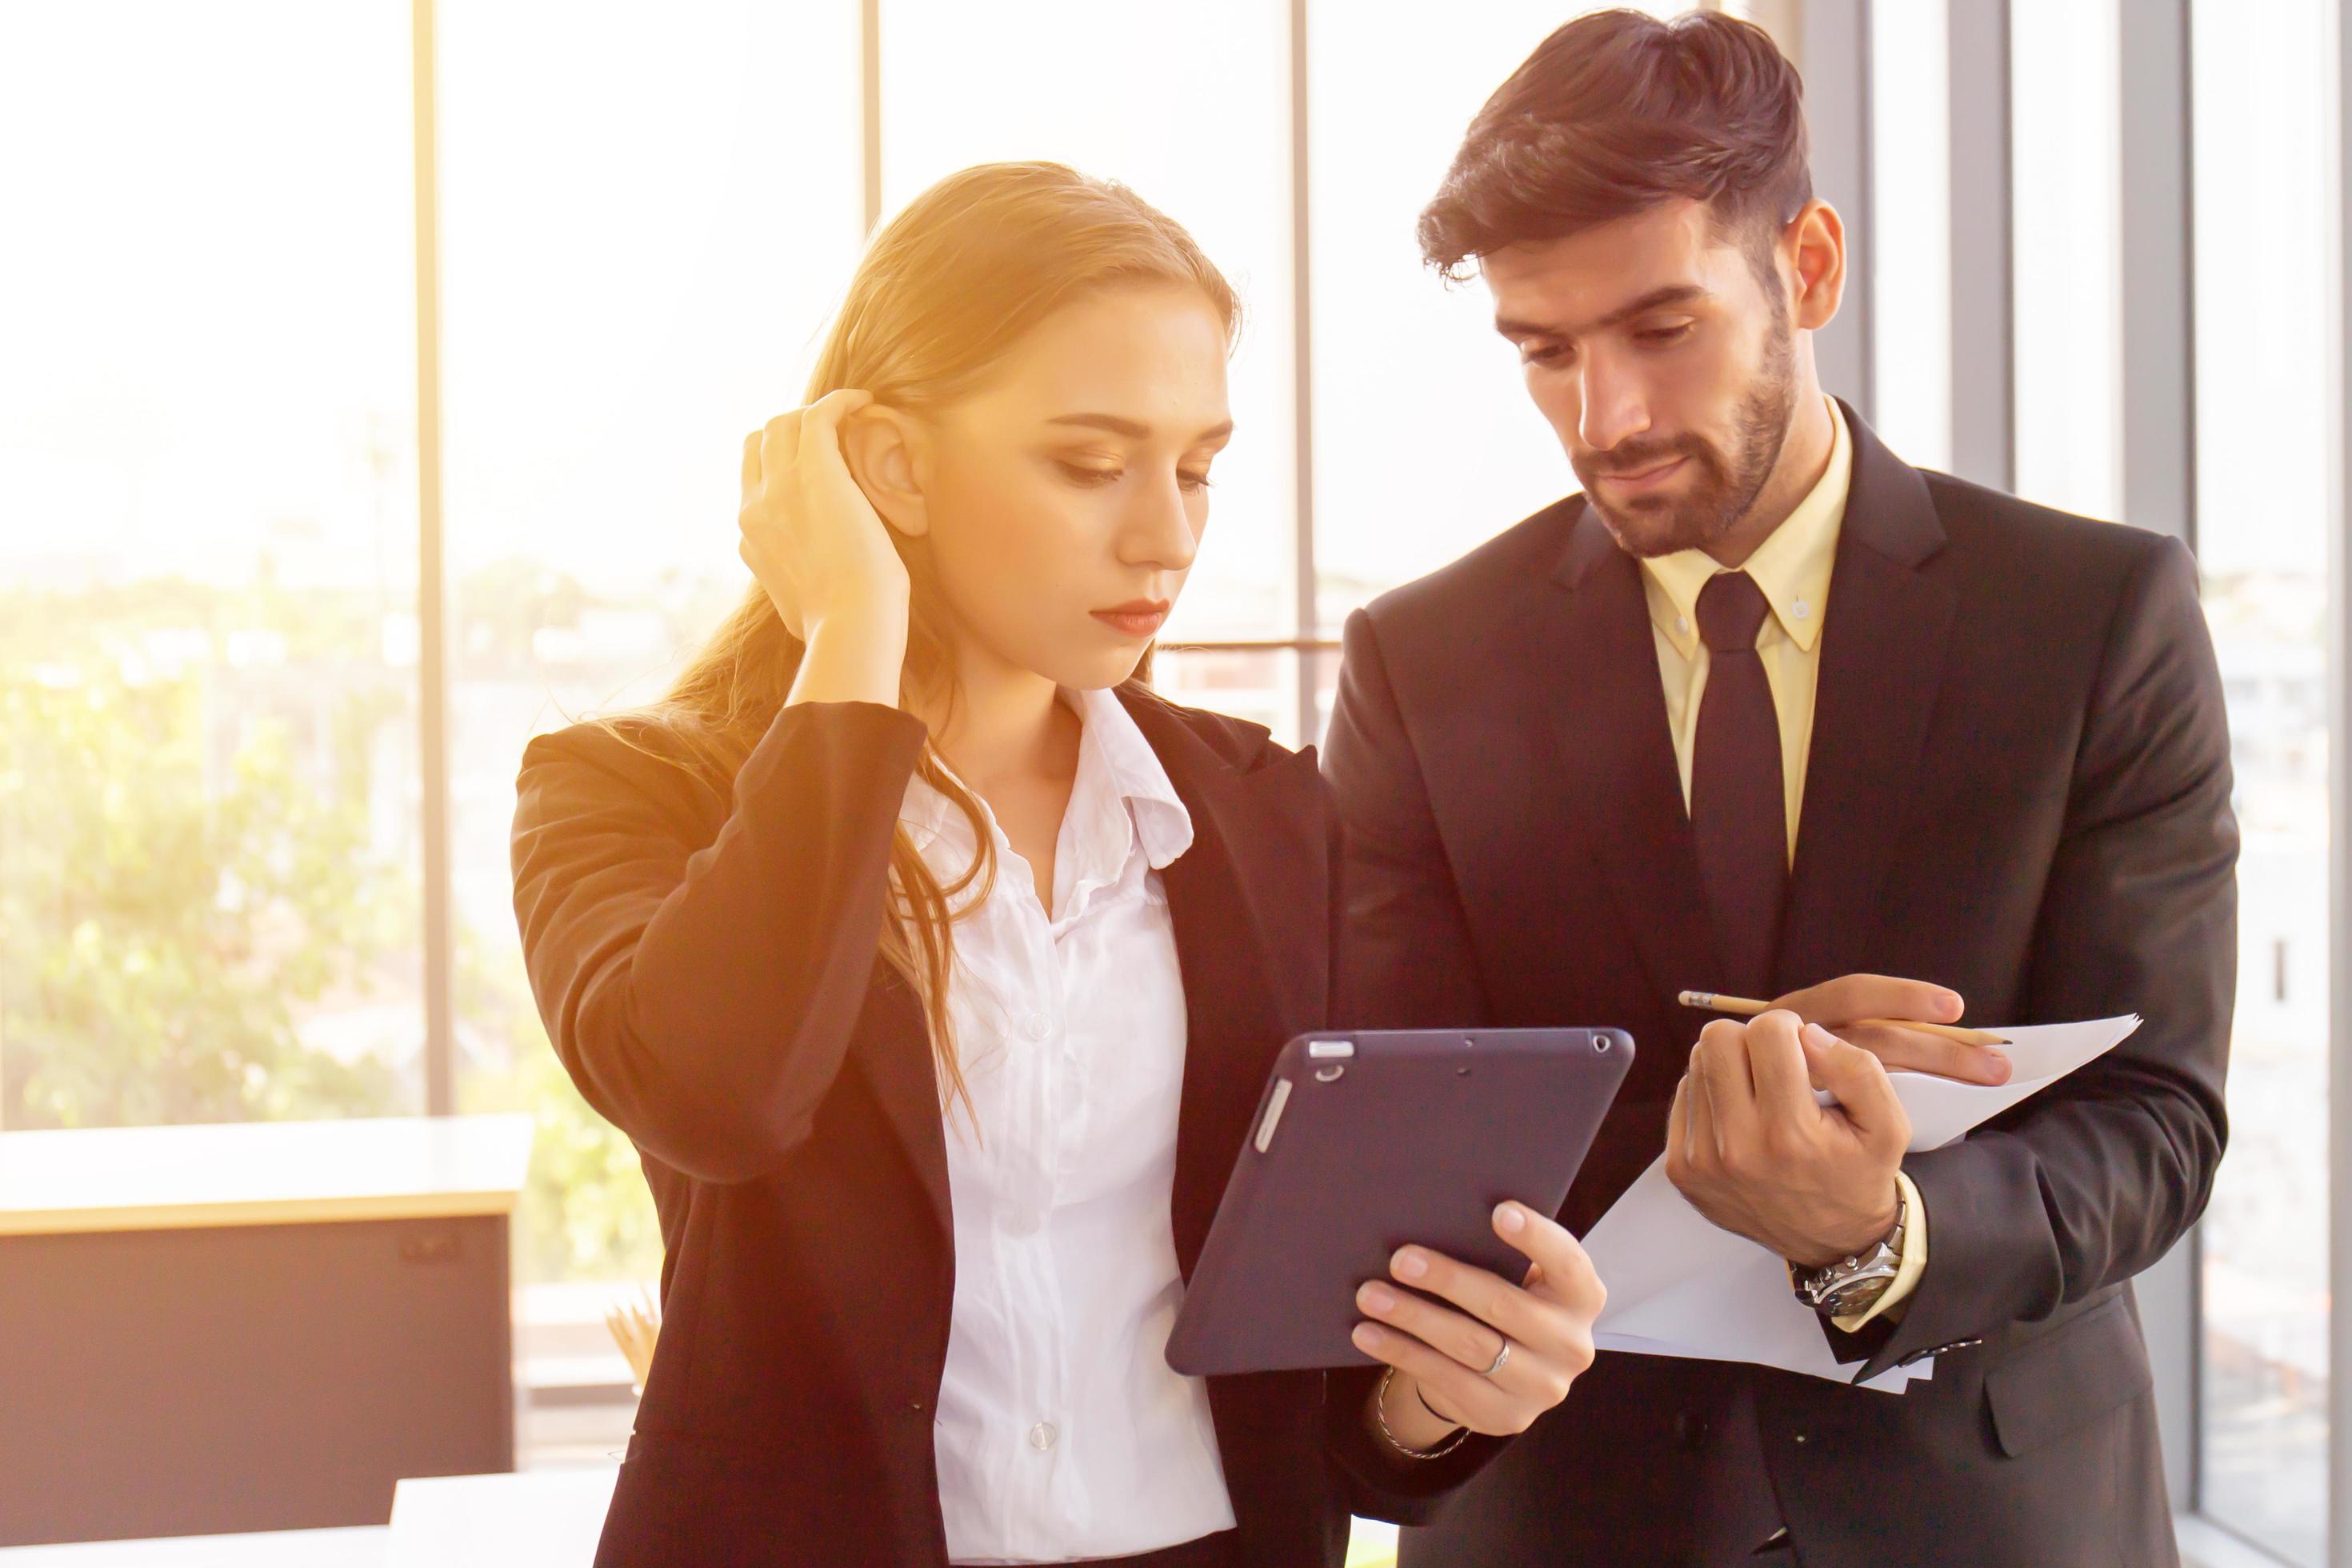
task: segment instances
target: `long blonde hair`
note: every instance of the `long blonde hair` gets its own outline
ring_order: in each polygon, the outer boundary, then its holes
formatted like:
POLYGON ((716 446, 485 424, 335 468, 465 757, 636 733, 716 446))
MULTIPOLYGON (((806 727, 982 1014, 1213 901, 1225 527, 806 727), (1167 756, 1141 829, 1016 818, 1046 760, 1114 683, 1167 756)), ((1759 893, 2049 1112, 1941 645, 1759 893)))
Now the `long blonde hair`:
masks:
MULTIPOLYGON (((1064 303, 1108 286, 1171 283, 1199 288, 1223 321, 1231 342, 1240 308, 1231 286, 1183 228, 1126 187, 1045 162, 979 164, 946 177, 921 194, 870 240, 806 384, 807 404, 840 388, 864 388, 882 405, 912 411, 940 407, 973 389, 1026 332, 1064 303)), ((756 580, 661 699, 626 717, 656 722, 686 747, 686 763, 729 783, 782 709, 804 653, 756 580)), ((954 900, 977 885, 982 897, 995 876, 995 856, 980 802, 948 772, 933 742, 927 741, 916 772, 964 814, 979 847, 970 866, 946 883, 930 872, 903 823, 895 829, 889 858, 890 897, 878 953, 921 999, 946 1102, 970 1099, 948 1020, 954 900)), ((900 703, 947 708, 955 699, 944 607, 919 542, 891 532, 913 586, 900 703)), ((1149 650, 1136 674, 1149 679, 1149 650)))

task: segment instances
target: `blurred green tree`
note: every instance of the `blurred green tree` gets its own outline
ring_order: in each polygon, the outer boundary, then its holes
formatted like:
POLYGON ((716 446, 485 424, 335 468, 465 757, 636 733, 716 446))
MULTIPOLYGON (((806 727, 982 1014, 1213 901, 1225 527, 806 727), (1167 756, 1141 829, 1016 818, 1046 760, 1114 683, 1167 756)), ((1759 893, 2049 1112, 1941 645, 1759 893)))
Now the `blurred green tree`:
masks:
MULTIPOLYGON (((0 1126, 111 1125, 390 1112, 403 1099, 390 1067, 365 1057, 348 1061, 306 1047, 296 1029, 300 1009, 333 994, 366 994, 381 985, 379 969, 402 952, 403 900, 366 856, 362 770, 339 767, 345 787, 325 797, 297 774, 285 730, 264 721, 225 759, 205 756, 200 679, 132 681, 92 660, 69 681, 11 668, 0 672, 0 1126)), ((339 744, 362 744, 362 724, 338 725, 339 744)))
MULTIPOLYGON (((413 1003, 419 977, 419 874, 370 847, 371 745, 411 700, 368 650, 379 610, 363 596, 218 589, 175 579, 78 593, 0 592, 0 1129, 393 1114, 420 1108, 417 1068, 366 1052, 327 1052, 303 1039, 304 1018, 326 1009, 413 1003), (256 700, 221 664, 217 651, 260 627, 283 667, 304 670, 299 701, 256 700)), ((528 1110, 539 1133, 516 1233, 519 1280, 651 1277, 661 1257, 651 1203, 631 1144, 583 1101, 552 1055, 512 949, 461 930, 458 960, 461 1100, 467 1110, 528 1110)))

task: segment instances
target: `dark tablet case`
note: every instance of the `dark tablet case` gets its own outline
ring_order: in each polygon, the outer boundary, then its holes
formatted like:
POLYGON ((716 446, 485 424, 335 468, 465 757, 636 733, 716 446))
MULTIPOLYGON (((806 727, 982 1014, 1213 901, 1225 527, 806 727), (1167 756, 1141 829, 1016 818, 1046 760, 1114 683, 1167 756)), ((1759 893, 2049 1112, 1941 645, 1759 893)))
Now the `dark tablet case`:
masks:
POLYGON ((1364 1280, 1386 1278, 1395 1247, 1414 1242, 1518 1281, 1529 1260, 1495 1235, 1490 1217, 1496 1203, 1515 1198, 1548 1215, 1557 1212, 1634 1057, 1633 1040, 1620 1029, 1332 1031, 1292 1039, 1276 1059, 1166 1347, 1170 1366, 1189 1376, 1370 1364, 1348 1337, 1361 1315, 1353 1294, 1364 1280), (1267 1134, 1268 1110, 1286 1080, 1291 1085, 1267 1134))

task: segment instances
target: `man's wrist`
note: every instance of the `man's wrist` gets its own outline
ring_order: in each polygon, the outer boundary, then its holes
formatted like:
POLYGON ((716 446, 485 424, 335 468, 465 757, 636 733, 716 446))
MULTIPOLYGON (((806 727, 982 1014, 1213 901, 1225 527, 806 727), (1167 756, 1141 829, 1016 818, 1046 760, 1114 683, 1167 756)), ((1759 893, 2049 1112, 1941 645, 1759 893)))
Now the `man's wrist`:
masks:
POLYGON ((1787 1261, 1801 1270, 1819 1269, 1866 1252, 1891 1239, 1899 1226, 1904 1199, 1899 1182, 1889 1181, 1885 1208, 1858 1227, 1845 1244, 1819 1244, 1807 1252, 1787 1254, 1787 1261))
POLYGON ((1790 1270, 1791 1288, 1800 1300, 1841 1323, 1868 1311, 1901 1274, 1908 1204, 1907 1186, 1898 1175, 1895 1185, 1894 1215, 1871 1241, 1824 1263, 1808 1266, 1792 1262, 1790 1270))

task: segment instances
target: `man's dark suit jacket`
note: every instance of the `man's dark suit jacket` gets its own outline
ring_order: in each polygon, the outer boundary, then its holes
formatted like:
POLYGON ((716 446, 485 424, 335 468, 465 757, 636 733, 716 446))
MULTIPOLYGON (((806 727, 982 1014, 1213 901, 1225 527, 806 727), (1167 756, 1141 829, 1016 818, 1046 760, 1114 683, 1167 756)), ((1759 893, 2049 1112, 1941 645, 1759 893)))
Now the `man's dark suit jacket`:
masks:
MULTIPOLYGON (((818 704, 783 710, 730 784, 675 766, 676 737, 639 723, 626 741, 588 725, 532 741, 521 769, 513 843, 517 907, 530 976, 551 1040, 583 1096, 637 1145, 657 1208, 665 1246, 660 1342, 604 1531, 598 1563, 938 1565, 947 1561, 934 1467, 933 1415, 949 1336, 954 1263, 940 1094, 919 1005, 877 957, 892 831, 926 731, 913 717, 871 704, 818 704)), ((1273 746, 1261 727, 1172 706, 1134 687, 1120 692, 1192 816, 1194 844, 1164 871, 1190 1019, 1171 1218, 1180 1263, 1189 1278, 1275 1056, 1291 1035, 1328 1026, 1332 819, 1312 756, 1273 746)), ((1209 1398, 1245 1563, 1273 1568, 1341 1562, 1349 1506, 1384 1510, 1438 1479, 1388 1465, 1363 1433, 1363 1380, 1303 1373, 1211 1380, 1209 1398)))
MULTIPOLYGON (((2224 1142, 2222 1088, 2234 983, 2234 817, 2223 701, 2189 552, 2167 537, 2066 516, 1900 462, 1849 411, 1855 465, 1826 611, 1809 771, 1776 980, 1782 992, 1855 971, 1919 977, 1957 988, 1976 1021, 2034 1024, 2140 1012, 2147 1023, 2117 1049, 1948 1148, 1906 1160, 1928 1214, 1927 1270, 1896 1321, 1834 1339, 1862 1376, 1935 1355, 1934 1377, 1896 1396, 1746 1365, 1604 1353, 1566 1401, 1405 1539, 1402 1566, 1734 1563, 1784 1523, 1806 1565, 2167 1563, 2175 1561, 2146 1354, 2128 1281, 2176 1243, 2202 1210, 2224 1142)), ((1671 1097, 1704 1018, 1676 1006, 1677 990, 1718 988, 1716 949, 1672 747, 1639 566, 1573 496, 1351 617, 1327 758, 1347 838, 1340 1022, 1358 1025, 1622 1025, 1637 1038, 1637 1064, 1563 1213, 1581 1233, 1661 1151, 1671 1097)))

